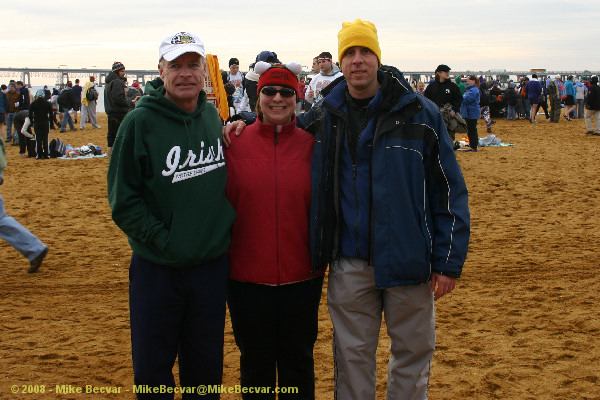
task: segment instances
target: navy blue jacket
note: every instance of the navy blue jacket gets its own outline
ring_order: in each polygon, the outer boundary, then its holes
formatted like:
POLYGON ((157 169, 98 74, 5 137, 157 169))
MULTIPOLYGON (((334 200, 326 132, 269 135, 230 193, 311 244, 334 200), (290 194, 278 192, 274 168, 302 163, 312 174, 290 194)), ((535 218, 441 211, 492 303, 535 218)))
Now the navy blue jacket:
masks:
MULTIPOLYGON (((375 269, 376 286, 383 289, 397 286, 421 284, 430 281, 432 272, 459 278, 467 254, 470 231, 470 220, 467 189, 440 112, 436 105, 422 96, 416 95, 399 71, 392 67, 382 67, 378 75, 380 89, 371 104, 379 104, 369 114, 373 128, 371 142, 359 148, 358 172, 355 177, 356 201, 351 218, 363 212, 365 193, 369 201, 367 223, 358 222, 360 232, 353 239, 358 240, 366 235, 369 241, 366 259, 375 269), (359 173, 365 149, 369 149, 368 174, 359 173)), ((332 89, 330 94, 308 112, 297 116, 298 125, 316 136, 312 165, 311 253, 314 268, 319 268, 341 256, 340 230, 350 202, 341 199, 341 193, 353 193, 353 188, 340 188, 341 182, 346 182, 342 168, 346 141, 345 134, 348 119, 346 105, 347 84, 344 80, 332 89)))

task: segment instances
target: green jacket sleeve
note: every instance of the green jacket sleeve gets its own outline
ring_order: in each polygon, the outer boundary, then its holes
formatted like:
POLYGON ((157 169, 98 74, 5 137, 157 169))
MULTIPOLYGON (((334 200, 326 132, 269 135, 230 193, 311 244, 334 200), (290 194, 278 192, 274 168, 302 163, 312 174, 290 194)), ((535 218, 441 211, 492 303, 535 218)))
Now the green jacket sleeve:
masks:
POLYGON ((143 173, 148 157, 146 150, 140 138, 136 137, 135 126, 135 120, 129 116, 124 119, 119 129, 112 151, 107 177, 108 200, 112 211, 112 217, 116 224, 130 239, 163 252, 168 238, 169 233, 163 222, 153 215, 144 198, 144 180, 143 173))

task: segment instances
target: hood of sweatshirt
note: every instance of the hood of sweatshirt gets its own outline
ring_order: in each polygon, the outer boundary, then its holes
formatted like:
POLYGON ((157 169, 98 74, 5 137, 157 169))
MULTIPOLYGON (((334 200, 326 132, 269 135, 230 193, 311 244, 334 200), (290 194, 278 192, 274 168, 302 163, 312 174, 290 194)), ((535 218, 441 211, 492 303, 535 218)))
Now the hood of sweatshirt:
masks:
POLYGON ((202 113, 207 108, 206 94, 203 89, 198 96, 197 107, 193 113, 187 113, 165 97, 165 89, 163 85, 153 90, 146 96, 141 97, 136 104, 136 108, 147 108, 158 114, 165 116, 167 118, 181 122, 182 121, 186 122, 202 113))

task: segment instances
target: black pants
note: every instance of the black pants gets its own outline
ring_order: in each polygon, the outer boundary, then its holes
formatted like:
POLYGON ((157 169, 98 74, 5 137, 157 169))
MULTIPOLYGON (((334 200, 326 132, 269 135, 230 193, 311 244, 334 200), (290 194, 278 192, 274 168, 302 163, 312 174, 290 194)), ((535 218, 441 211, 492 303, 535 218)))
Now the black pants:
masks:
POLYGON ((537 104, 539 104, 539 108, 543 109, 543 110, 545 114, 546 119, 549 119, 550 117, 548 109, 548 104, 546 100, 542 101, 541 101, 537 104))
MULTIPOLYGON (((175 386, 172 370, 177 356, 179 367, 180 388, 196 388, 201 385, 222 385, 224 331, 226 308, 226 289, 229 270, 229 258, 225 255, 201 265, 185 268, 166 267, 152 263, 133 254, 129 272, 130 283, 129 290, 132 353, 135 384, 154 388, 175 386)), ((159 393, 137 392, 138 400, 173 400, 173 392, 159 393)), ((219 400, 219 394, 212 392, 207 393, 183 393, 182 400, 219 400)))
POLYGON ((19 139, 19 143, 20 153, 21 154, 27 153, 28 157, 36 157, 36 143, 35 141, 30 139, 24 135, 19 131, 18 135, 19 139))
POLYGON ((108 115, 108 123, 107 142, 108 148, 112 148, 119 128, 125 116, 126 115, 108 115))
POLYGON ((469 140, 470 146, 473 149, 477 149, 478 145, 477 120, 478 121, 477 119, 469 119, 465 118, 465 120, 467 124, 467 132, 469 140))
POLYGON ((49 132, 48 125, 44 123, 43 125, 34 125, 34 129, 36 133, 36 149, 38 158, 43 159, 49 158, 48 141, 48 136, 49 132))
POLYGON ((292 387, 298 389, 297 393, 279 393, 279 399, 314 399, 315 395, 313 350, 318 331, 318 311, 324 276, 315 279, 287 285, 271 286, 229 280, 228 291, 228 304, 236 343, 241 351, 240 366, 242 387, 250 388, 255 387, 270 388, 271 393, 243 394, 243 400, 255 399, 266 400, 275 399, 275 385, 281 388, 292 387))

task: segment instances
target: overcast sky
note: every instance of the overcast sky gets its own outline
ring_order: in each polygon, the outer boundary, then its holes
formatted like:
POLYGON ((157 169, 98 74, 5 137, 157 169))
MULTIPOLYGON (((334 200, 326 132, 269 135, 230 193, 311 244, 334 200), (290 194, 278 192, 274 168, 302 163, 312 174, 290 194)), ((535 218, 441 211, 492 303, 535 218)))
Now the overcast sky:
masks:
POLYGON ((26 0, 12 3, 13 7, 2 6, 3 23, 0 27, 0 67, 57 68, 109 68, 114 61, 121 61, 129 69, 156 69, 159 43, 165 37, 183 31, 195 32, 204 42, 207 52, 218 56, 221 67, 226 69, 229 58, 237 57, 244 72, 261 50, 275 51, 283 62, 298 61, 309 69, 313 57, 324 51, 330 51, 337 62, 337 35, 343 21, 352 21, 359 18, 373 22, 378 30, 383 64, 393 65, 404 71, 431 71, 440 63, 448 64, 453 70, 512 70, 525 71, 535 67, 550 70, 600 70, 600 8, 595 1, 561 0, 530 1, 526 0, 463 1, 341 0, 280 2, 260 0, 242 1, 198 0, 178 1, 138 0, 71 1, 63 0, 26 0))

